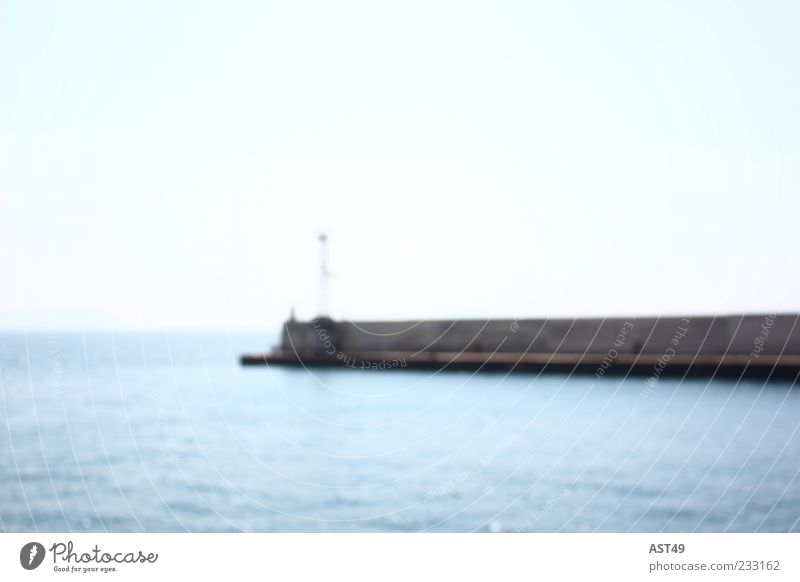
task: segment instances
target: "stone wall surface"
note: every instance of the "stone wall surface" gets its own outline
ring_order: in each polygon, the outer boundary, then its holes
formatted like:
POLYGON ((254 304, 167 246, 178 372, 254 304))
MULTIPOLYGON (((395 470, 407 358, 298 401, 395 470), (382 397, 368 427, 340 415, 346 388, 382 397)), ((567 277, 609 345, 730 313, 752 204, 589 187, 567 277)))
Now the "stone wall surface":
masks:
POLYGON ((612 348, 621 354, 661 354, 671 348, 676 355, 717 354, 800 355, 800 321, 797 314, 753 314, 755 315, 709 316, 566 319, 378 321, 365 322, 319 319, 308 322, 290 321, 285 324, 281 349, 304 354, 320 354, 336 352, 388 351, 395 352, 443 351, 539 353, 606 354, 612 348))

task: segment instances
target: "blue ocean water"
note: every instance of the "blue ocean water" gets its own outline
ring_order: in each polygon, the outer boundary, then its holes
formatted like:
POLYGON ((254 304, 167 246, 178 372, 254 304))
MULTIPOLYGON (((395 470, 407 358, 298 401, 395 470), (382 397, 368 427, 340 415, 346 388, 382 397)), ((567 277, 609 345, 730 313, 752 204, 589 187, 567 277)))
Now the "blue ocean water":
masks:
POLYGON ((643 380, 556 375, 450 372, 319 370, 239 367, 238 355, 266 349, 276 341, 271 334, 127 333, 0 333, 0 531, 458 531, 800 531, 800 391, 785 383, 662 379, 653 391, 644 391, 643 380))

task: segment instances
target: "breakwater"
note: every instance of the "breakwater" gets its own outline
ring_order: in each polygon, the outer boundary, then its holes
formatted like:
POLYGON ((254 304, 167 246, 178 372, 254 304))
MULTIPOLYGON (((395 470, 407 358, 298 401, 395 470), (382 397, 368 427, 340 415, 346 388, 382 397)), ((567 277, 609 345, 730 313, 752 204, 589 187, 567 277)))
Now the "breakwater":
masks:
POLYGON ((648 376, 651 386, 662 376, 686 375, 699 376, 733 376, 794 379, 800 371, 800 314, 747 314, 742 315, 707 316, 552 319, 431 320, 417 321, 341 321, 325 318, 303 321, 289 320, 284 325, 280 345, 268 353, 244 355, 241 360, 244 365, 270 364, 304 366, 332 366, 367 369, 395 369, 400 368, 546 371, 593 374, 598 377, 614 374, 634 374, 648 376))

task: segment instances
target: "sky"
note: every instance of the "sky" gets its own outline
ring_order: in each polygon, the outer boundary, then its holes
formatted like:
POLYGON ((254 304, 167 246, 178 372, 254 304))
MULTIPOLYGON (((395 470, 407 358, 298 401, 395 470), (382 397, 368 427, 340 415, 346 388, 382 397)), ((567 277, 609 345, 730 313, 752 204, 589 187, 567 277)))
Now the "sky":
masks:
POLYGON ((329 233, 330 312, 334 317, 376 319, 600 316, 800 311, 798 263, 800 191, 800 3, 792 1, 563 2, 438 0, 245 2, 0 0, 0 329, 276 329, 294 307, 299 318, 318 313, 319 231, 329 233))

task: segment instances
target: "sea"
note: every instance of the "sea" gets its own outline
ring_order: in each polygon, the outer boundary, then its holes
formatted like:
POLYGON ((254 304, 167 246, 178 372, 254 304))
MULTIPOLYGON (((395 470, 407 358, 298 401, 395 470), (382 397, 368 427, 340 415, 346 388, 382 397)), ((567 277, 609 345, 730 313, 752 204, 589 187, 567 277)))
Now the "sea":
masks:
POLYGON ((267 350, 277 341, 277 333, 189 332, 10 332, 0 334, 0 530, 7 532, 693 532, 800 532, 800 390, 787 381, 661 378, 651 390, 642 379, 530 373, 285 368, 239 366, 239 355, 267 350))

